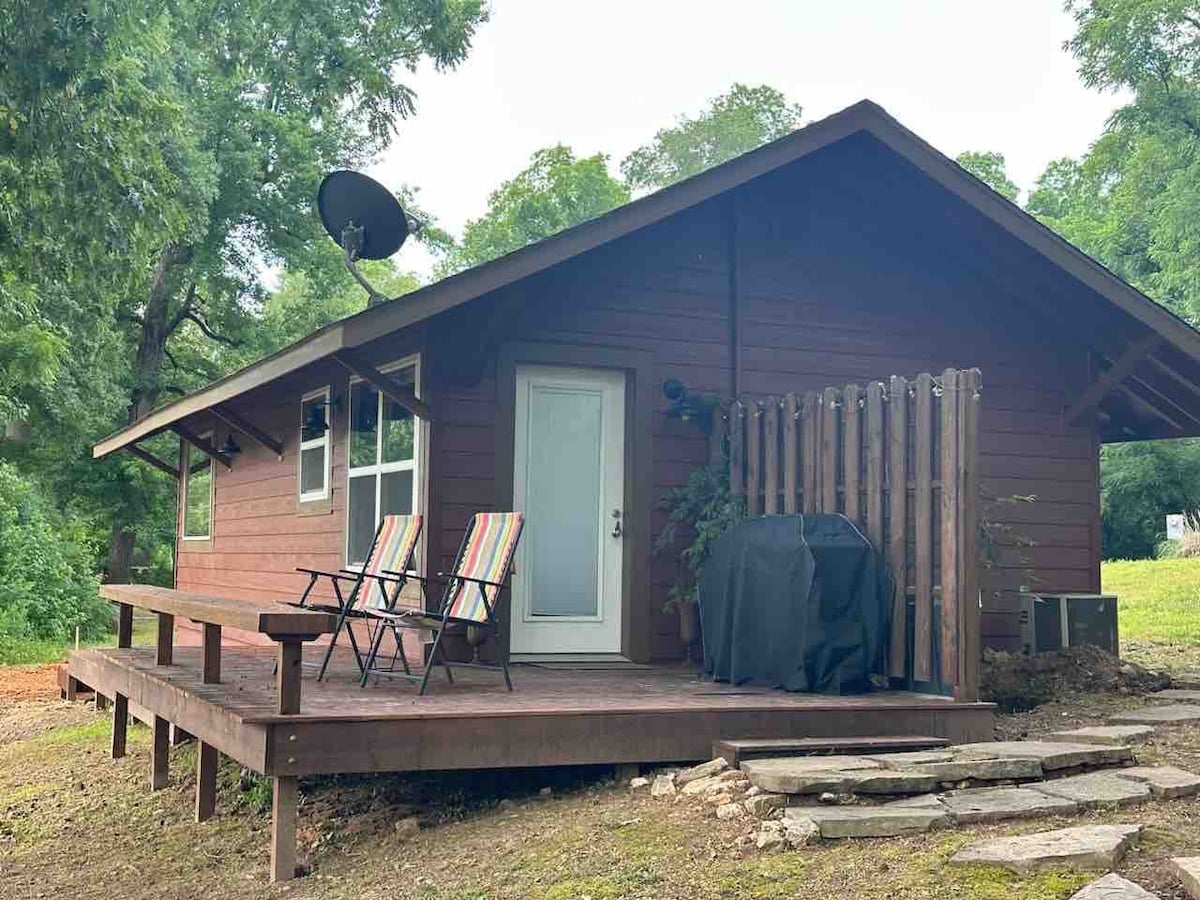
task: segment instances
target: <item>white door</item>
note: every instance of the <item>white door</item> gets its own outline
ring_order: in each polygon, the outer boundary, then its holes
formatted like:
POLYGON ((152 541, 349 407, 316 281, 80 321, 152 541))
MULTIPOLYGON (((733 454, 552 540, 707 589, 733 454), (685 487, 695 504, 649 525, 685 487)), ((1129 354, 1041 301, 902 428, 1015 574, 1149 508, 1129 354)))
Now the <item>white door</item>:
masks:
POLYGON ((595 654, 620 653, 624 484, 624 417, 625 377, 622 371, 521 365, 516 372, 514 503, 527 516, 515 564, 510 652, 528 654, 595 654))

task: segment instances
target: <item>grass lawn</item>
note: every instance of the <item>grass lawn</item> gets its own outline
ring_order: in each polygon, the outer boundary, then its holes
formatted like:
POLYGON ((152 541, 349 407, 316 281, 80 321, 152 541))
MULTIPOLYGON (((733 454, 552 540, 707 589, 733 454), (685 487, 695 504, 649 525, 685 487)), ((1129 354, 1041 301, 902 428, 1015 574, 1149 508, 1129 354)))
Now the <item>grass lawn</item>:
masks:
MULTIPOLYGON (((65 660, 68 654, 75 647, 73 642, 44 641, 15 638, 0 634, 0 665, 23 665, 52 663, 65 660)), ((133 640, 134 644, 151 644, 155 641, 156 627, 153 617, 135 616, 133 640)), ((115 634, 109 634, 93 640, 82 642, 81 646, 111 646, 115 644, 115 634)))
POLYGON ((1144 665, 1176 671, 1187 669, 1200 671, 1200 559, 1166 559, 1104 562, 1101 567, 1102 587, 1105 592, 1118 594, 1119 624, 1123 655, 1144 665))
MULTIPOLYGON (((994 868, 949 866, 950 855, 975 838, 1087 823, 1127 821, 1130 810, 1104 810, 1075 817, 975 826, 895 839, 823 842, 796 852, 765 854, 743 844, 756 825, 748 821, 718 821, 705 803, 657 801, 606 780, 602 771, 564 785, 563 770, 538 770, 512 782, 502 775, 305 779, 299 826, 300 846, 313 874, 284 886, 267 884, 268 817, 255 790, 245 791, 234 763, 222 760, 217 818, 199 827, 191 821, 195 747, 173 749, 170 786, 159 793, 147 791, 148 733, 142 726, 131 730, 129 757, 115 762, 107 758, 109 722, 81 704, 49 703, 0 706, 0 896, 130 898, 320 898, 324 900, 672 900, 771 900, 812 897, 894 900, 1065 900, 1094 875, 1061 871, 1019 876, 994 868), (421 819, 419 832, 394 827, 409 815, 421 819), (542 784, 555 784, 552 794, 539 794, 542 784)), ((1166 897, 1183 896, 1164 859, 1193 846, 1200 799, 1140 806, 1134 818, 1148 826, 1142 849, 1122 862, 1121 871, 1166 897)), ((1146 748, 1146 756, 1195 767, 1200 729, 1179 729, 1159 745, 1146 748)), ((1060 727, 1097 711, 1057 709, 1045 727, 1060 727)), ((1035 733, 1041 723, 1027 717, 1019 726, 1035 733)))

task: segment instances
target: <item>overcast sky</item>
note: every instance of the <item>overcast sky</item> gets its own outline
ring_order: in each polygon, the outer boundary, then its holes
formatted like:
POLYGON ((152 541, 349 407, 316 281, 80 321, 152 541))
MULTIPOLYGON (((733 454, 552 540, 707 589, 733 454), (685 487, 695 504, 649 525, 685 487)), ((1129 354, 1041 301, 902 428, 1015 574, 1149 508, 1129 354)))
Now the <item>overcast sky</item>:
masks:
MULTIPOLYGON (((371 173, 393 189, 405 183, 419 188, 421 205, 457 236, 466 221, 484 212, 489 192, 523 168, 535 150, 561 141, 582 155, 607 152, 613 173, 622 157, 682 113, 694 114, 735 82, 772 85, 803 106, 805 122, 820 118, 867 97, 881 104, 897 119, 951 157, 967 149, 1004 152, 1011 178, 1027 191, 1051 159, 1086 152, 1119 99, 1084 88, 1062 43, 1073 34, 1072 21, 1058 0, 1011 0, 1004 4, 971 0, 743 0, 731 3, 712 0, 493 0, 491 20, 481 28, 468 61, 452 73, 422 70, 408 80, 418 92, 418 110, 371 173)), ((417 247, 405 246, 396 262, 428 273, 429 261, 417 247)))

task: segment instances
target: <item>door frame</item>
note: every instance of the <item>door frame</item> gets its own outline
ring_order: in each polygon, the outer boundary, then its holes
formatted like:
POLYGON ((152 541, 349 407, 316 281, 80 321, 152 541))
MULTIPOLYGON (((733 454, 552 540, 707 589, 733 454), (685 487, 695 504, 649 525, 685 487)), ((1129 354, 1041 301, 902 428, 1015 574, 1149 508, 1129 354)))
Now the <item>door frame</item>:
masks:
MULTIPOLYGON (((652 595, 650 583, 652 484, 652 430, 656 389, 653 351, 559 343, 505 342, 500 345, 497 362, 496 491, 497 508, 512 509, 514 502, 516 375, 517 365, 540 365, 622 370, 625 374, 625 472, 623 528, 625 539, 621 597, 621 655, 637 663, 649 662, 652 650, 652 595)), ((508 634, 505 628, 503 652, 508 653, 508 634)), ((504 609, 505 621, 509 621, 510 608, 504 609)))

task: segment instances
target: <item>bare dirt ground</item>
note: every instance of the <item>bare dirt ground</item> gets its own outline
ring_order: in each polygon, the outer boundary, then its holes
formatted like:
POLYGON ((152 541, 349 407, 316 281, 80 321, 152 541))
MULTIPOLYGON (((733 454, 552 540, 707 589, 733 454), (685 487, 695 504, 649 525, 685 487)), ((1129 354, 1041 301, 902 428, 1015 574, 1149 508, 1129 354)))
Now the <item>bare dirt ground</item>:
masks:
MULTIPOLYGON (((697 806, 634 796, 603 770, 553 770, 468 776, 343 778, 305 781, 300 823, 302 853, 313 872, 293 883, 267 884, 268 796, 266 786, 225 760, 221 773, 218 817, 202 826, 192 822, 195 753, 188 745, 174 750, 170 787, 154 794, 148 790, 148 733, 143 727, 131 730, 130 756, 116 762, 107 757, 109 722, 86 705, 60 703, 55 692, 51 701, 0 701, 0 898, 333 898, 410 898, 459 900, 669 898, 891 898, 921 900, 957 898, 1051 900, 1066 898, 1090 878, 1066 872, 1018 877, 994 869, 950 867, 946 862, 957 849, 977 836, 1022 833, 1098 821, 1140 822, 1148 828, 1141 849, 1131 854, 1120 870, 1168 900, 1184 900, 1182 888, 1165 869, 1167 856, 1200 852, 1200 800, 1174 801, 1071 818, 937 832, 903 839, 831 842, 775 856, 741 848, 738 841, 754 829, 746 822, 719 822, 697 806), (415 816, 421 828, 401 823, 415 816)), ((1131 696, 1076 695, 1000 721, 999 736, 1023 736, 1100 721, 1107 712, 1145 703, 1131 696)), ((1139 752, 1143 760, 1200 769, 1200 727, 1167 729, 1139 752)))

